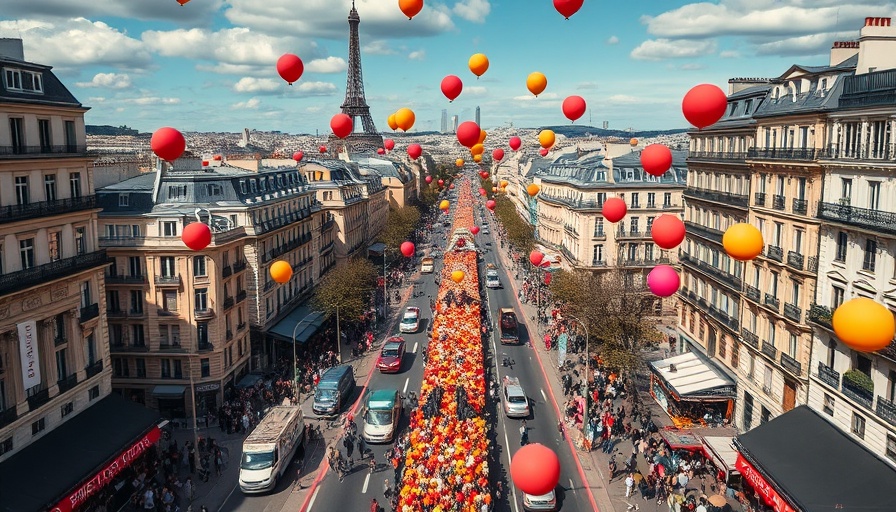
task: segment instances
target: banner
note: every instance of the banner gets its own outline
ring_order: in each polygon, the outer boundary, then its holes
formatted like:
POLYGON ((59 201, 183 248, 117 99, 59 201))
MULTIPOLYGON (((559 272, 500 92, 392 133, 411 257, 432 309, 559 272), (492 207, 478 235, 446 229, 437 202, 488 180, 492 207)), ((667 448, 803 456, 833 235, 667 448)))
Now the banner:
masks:
POLYGON ((565 364, 567 350, 568 340, 568 334, 564 332, 558 338, 558 363, 561 367, 565 364))
POLYGON ((35 321, 31 320, 17 324, 22 373, 24 388, 26 390, 39 385, 41 382, 41 378, 39 356, 39 340, 35 321))
POLYGON ((738 452, 735 467, 741 473, 743 480, 746 480, 763 500, 777 512, 795 512, 793 508, 776 491, 750 463, 738 452))

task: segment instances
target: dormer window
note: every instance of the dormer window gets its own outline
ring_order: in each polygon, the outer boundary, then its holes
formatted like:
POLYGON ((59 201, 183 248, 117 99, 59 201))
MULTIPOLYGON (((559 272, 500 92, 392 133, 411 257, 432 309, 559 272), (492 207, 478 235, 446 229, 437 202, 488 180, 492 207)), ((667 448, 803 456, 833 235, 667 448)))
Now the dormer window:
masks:
POLYGON ((37 72, 16 69, 4 68, 4 74, 5 86, 7 90, 12 91, 35 93, 43 93, 42 80, 42 75, 37 72))
POLYGON ((733 116, 737 107, 737 103, 736 102, 732 102, 729 106, 728 116, 730 117, 733 116))
POLYGON ((748 99, 745 103, 745 110, 744 114, 746 115, 750 115, 752 110, 752 99, 748 99))

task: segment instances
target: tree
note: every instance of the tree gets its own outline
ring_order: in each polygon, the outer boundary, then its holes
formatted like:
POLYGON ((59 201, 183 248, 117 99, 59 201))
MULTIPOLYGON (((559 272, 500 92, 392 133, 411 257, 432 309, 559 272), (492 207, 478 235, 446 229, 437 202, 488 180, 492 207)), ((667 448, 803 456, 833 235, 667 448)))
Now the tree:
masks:
POLYGON ((379 236, 379 240, 383 243, 390 249, 397 250, 403 242, 410 238, 420 221, 420 210, 414 206, 409 205, 399 208, 390 208, 389 218, 385 227, 379 236))
POLYGON ((640 350, 661 342, 662 334, 656 329, 655 308, 657 298, 646 289, 646 280, 643 274, 614 269, 607 272, 598 273, 581 270, 555 272, 550 285, 550 289, 554 297, 561 302, 569 313, 585 323, 592 341, 603 343, 602 357, 607 365, 625 373, 637 369, 641 365, 640 350))
POLYGON ((527 253, 533 249, 535 241, 534 232, 534 227, 520 217, 511 199, 504 197, 495 197, 496 204, 495 213, 505 230, 509 242, 515 246, 521 252, 527 253))
POLYGON ((312 301, 313 306, 328 316, 335 314, 337 321, 337 354, 341 354, 338 337, 340 316, 356 319, 365 313, 370 302, 370 295, 375 288, 377 270, 373 263, 364 258, 356 257, 335 271, 327 273, 316 287, 312 301))

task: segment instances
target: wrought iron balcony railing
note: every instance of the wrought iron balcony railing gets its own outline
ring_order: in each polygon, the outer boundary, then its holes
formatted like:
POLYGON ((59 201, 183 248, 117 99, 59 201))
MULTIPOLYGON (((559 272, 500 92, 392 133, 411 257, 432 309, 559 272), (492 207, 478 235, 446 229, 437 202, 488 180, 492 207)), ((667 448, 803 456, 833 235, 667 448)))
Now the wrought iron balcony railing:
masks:
POLYGON ((786 353, 782 352, 780 362, 782 367, 787 371, 796 377, 800 377, 802 373, 801 363, 786 353))
POLYGON ((821 202, 819 205, 818 217, 827 220, 876 231, 881 231, 891 234, 896 234, 896 213, 869 209, 834 203, 821 202))
POLYGON ((100 250, 68 258, 62 259, 27 269, 8 273, 0 275, 0 296, 39 285, 48 283, 69 277, 92 268, 107 264, 109 262, 105 250, 100 250))
POLYGON ((802 323, 802 309, 793 304, 789 303, 785 303, 783 311, 784 316, 792 320, 797 323, 802 323))
POLYGON ((737 206, 745 208, 748 206, 748 196, 744 195, 700 189, 701 188, 686 188, 684 191, 684 196, 711 201, 731 206, 737 206))
POLYGON ((794 268, 798 270, 803 270, 805 256, 801 254, 794 251, 788 251, 787 258, 787 265, 794 268))
POLYGON ((0 206, 0 224, 15 222, 21 220, 41 218, 56 215, 60 215, 97 207, 95 195, 89 195, 72 198, 60 199, 49 201, 37 202, 21 205, 16 205, 0 206))
POLYGON ((815 161, 819 156, 820 150, 812 148, 759 148, 753 147, 748 150, 747 159, 772 160, 809 161, 815 161))
POLYGON ((13 145, 8 145, 0 146, 0 158, 35 158, 50 157, 54 158, 67 157, 82 157, 87 155, 87 145, 41 145, 35 146, 13 145))
POLYGON ((840 373, 834 370, 830 367, 819 361, 818 364, 818 376, 819 380, 832 387, 838 389, 840 385, 840 373))

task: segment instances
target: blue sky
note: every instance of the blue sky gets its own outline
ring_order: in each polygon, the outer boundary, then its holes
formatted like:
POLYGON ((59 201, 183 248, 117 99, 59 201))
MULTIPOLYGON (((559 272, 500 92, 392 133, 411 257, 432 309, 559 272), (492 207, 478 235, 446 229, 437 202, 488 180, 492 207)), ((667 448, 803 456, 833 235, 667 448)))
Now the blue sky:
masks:
MULTIPOLYGON (((792 64, 826 64, 832 41, 856 39, 866 16, 896 16, 896 4, 888 0, 642 0, 631 2, 586 0, 580 12, 566 21, 553 8, 551 0, 426 0, 423 12, 411 21, 401 15, 397 0, 356 0, 361 20, 362 59, 367 99, 377 127, 387 131, 386 116, 403 106, 415 110, 418 130, 438 130, 442 108, 470 120, 476 105, 481 106, 483 128, 508 125, 527 127, 568 122, 559 109, 563 98, 574 93, 585 98, 590 110, 579 123, 608 121, 611 128, 669 129, 687 126, 680 112, 680 99, 692 85, 707 82, 726 88, 729 77, 778 77, 792 64), (464 81, 464 93, 450 105, 438 89, 442 77, 456 73, 464 81), (548 76, 548 89, 536 99, 525 89, 526 76, 536 70, 548 76), (469 56, 484 52, 492 62, 486 74, 479 80, 466 68, 469 56)), ((298 133, 324 132, 344 99, 349 0, 194 0, 182 7, 173 0, 4 0, 0 18, 0 37, 23 37, 27 60, 50 65, 83 104, 88 105, 87 124, 125 124, 147 132, 168 124, 189 131, 238 131, 244 127, 298 133), (284 51, 298 54, 306 64, 305 75, 291 88, 276 75, 275 61, 284 51)))

